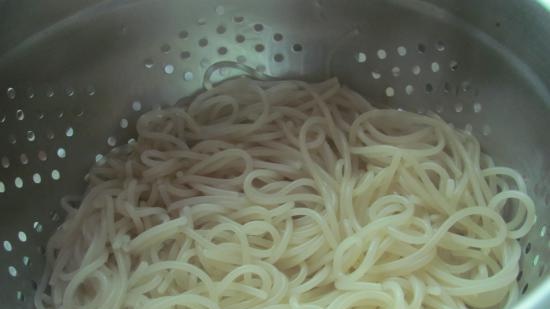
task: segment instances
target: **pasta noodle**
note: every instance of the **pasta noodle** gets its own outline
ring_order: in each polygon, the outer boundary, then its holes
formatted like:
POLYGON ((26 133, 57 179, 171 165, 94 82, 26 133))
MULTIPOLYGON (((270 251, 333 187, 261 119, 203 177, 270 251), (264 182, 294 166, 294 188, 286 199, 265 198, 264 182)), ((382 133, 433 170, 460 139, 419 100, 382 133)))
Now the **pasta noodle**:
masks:
POLYGON ((77 210, 65 205, 69 215, 47 245, 47 267, 35 297, 36 308, 235 309, 458 308, 481 308, 512 303, 517 295, 516 279, 521 252, 517 240, 527 233, 535 222, 535 208, 520 174, 513 169, 495 166, 491 157, 481 152, 477 139, 452 127, 435 115, 420 115, 398 110, 373 108, 364 98, 331 79, 314 85, 299 81, 257 81, 241 78, 225 82, 199 95, 190 104, 144 113, 137 123, 138 141, 108 155, 105 161, 93 167, 89 175, 89 187, 77 210))

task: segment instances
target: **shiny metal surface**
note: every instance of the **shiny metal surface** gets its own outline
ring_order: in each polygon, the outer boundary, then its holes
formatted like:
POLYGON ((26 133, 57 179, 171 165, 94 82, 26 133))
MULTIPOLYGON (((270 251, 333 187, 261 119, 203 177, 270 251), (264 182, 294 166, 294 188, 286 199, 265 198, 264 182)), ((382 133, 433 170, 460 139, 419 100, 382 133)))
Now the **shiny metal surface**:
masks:
POLYGON ((133 127, 138 116, 149 109, 173 104, 201 89, 205 72, 211 72, 214 81, 242 74, 242 70, 226 67, 218 70, 215 64, 222 61, 253 68, 259 73, 281 78, 296 77, 313 80, 336 76, 377 104, 423 112, 434 111, 455 125, 478 136, 485 150, 502 164, 509 165, 523 172, 537 205, 538 220, 531 233, 523 241, 522 272, 518 279, 521 301, 517 308, 549 308, 550 212, 550 109, 550 17, 548 1, 400 0, 383 1, 337 0, 222 1, 163 0, 115 1, 79 0, 61 1, 0 0, 0 207, 2 215, 0 219, 0 301, 5 308, 32 308, 33 290, 43 268, 43 247, 62 216, 59 201, 62 196, 82 193, 85 185, 84 177, 91 164, 111 149, 128 142, 135 134, 133 127))

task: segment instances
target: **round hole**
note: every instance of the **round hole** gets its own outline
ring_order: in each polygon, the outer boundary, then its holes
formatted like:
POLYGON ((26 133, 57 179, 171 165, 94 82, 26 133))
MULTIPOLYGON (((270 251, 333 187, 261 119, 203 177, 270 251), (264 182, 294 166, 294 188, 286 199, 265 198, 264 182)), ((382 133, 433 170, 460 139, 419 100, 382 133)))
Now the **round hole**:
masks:
POLYGON ((168 64, 164 66, 164 72, 169 75, 173 74, 175 70, 175 67, 173 65, 169 64, 168 64))
POLYGON ((97 154, 95 158, 96 163, 97 162, 99 162, 105 157, 101 154, 97 154))
MULTIPOLYGON (((301 52, 303 50, 303 46, 301 44, 297 43, 292 46, 292 50, 295 52, 301 52)), ((366 54, 365 56, 365 61, 366 59, 366 54)))
POLYGON ((10 244, 12 243, 6 240, 3 243, 4 250, 7 252, 11 252, 13 249, 12 245, 10 244))
POLYGON ((545 237, 546 235, 547 229, 546 225, 542 227, 540 231, 540 237, 545 237))
POLYGON ((472 124, 468 123, 465 126, 464 130, 467 134, 471 134, 473 130, 473 128, 472 124))
POLYGON ((86 93, 90 96, 94 96, 96 94, 96 90, 94 86, 92 85, 88 85, 86 88, 86 93))
POLYGON ((26 154, 24 154, 24 153, 20 155, 20 160, 21 164, 25 165, 28 164, 29 160, 26 154))
POLYGON ((183 77, 185 81, 189 81, 193 80, 194 76, 192 72, 188 71, 184 73, 183 77))
POLYGON ((455 107, 455 112, 459 113, 463 111, 463 104, 459 102, 455 104, 454 109, 455 107))
POLYGON ((227 54, 228 50, 227 48, 222 46, 223 47, 218 48, 218 53, 219 55, 223 55, 227 54))
POLYGON ((241 55, 236 58, 236 59, 238 63, 242 64, 246 62, 246 57, 242 55, 241 55))
POLYGON ((385 50, 381 49, 377 51, 377 55, 379 59, 385 59, 387 56, 387 54, 385 50))
POLYGON ((61 176, 60 172, 58 170, 54 169, 53 171, 52 169, 51 176, 53 180, 59 180, 61 176))
POLYGON ((41 175, 37 173, 34 173, 32 177, 34 183, 38 184, 41 183, 42 179, 41 180, 41 175))
POLYGON ((281 54, 278 54, 274 55, 274 61, 276 62, 280 62, 284 61, 284 56, 281 54))
POLYGON ((265 48, 266 47, 262 44, 256 44, 255 47, 256 52, 263 52, 265 48))
POLYGON ((441 52, 445 50, 445 46, 444 42, 440 41, 438 41, 435 46, 437 51, 440 51, 441 52))
POLYGON ((366 62, 367 58, 366 54, 363 52, 357 52, 355 55, 355 59, 358 63, 362 63, 366 62))
POLYGON ((109 138, 108 136, 107 143, 108 145, 112 147, 114 147, 115 146, 117 141, 115 137, 111 136, 109 138))
POLYGON ((482 135, 486 136, 490 135, 491 131, 491 129, 489 125, 484 125, 482 128, 482 135))
POLYGON ((282 41, 284 37, 283 36, 281 33, 275 33, 273 36, 274 41, 278 42, 282 41))
POLYGON ((216 28, 216 32, 219 34, 222 34, 226 32, 227 29, 226 28, 224 25, 220 25, 216 28))
POLYGON ((29 142, 31 142, 35 141, 36 137, 34 132, 29 130, 28 132, 27 130, 26 137, 29 142))
MULTIPOLYGON (((22 259, 23 265, 27 267, 30 266, 30 258, 27 256, 23 256, 22 259)), ((25 232, 21 232, 19 233, 23 233, 25 232)), ((26 238, 26 235, 25 236, 26 238)))
POLYGON ((425 89, 426 93, 431 93, 433 90, 433 85, 431 83, 427 83, 425 86, 425 89))
POLYGON ((19 120, 24 120, 25 117, 24 114, 23 110, 19 109, 16 112, 16 119, 19 120))
POLYGON ((161 51, 161 52, 165 53, 169 53, 170 49, 171 51, 171 47, 170 45, 165 43, 165 44, 162 45, 160 49, 161 51))
POLYGON ((16 144, 17 141, 14 135, 12 134, 11 133, 8 137, 8 139, 9 143, 14 144, 16 144))
POLYGON ((245 37, 243 35, 239 34, 237 35, 236 35, 235 39, 237 43, 243 43, 245 41, 245 37))
POLYGON ((68 137, 73 137, 74 135, 74 129, 72 127, 68 127, 65 131, 65 135, 68 137))
POLYGON ((517 281, 520 281, 521 280, 523 275, 523 271, 521 269, 518 273, 517 277, 516 278, 517 281))
POLYGON ((200 62, 200 66, 203 68, 207 68, 210 64, 210 63, 209 59, 205 58, 203 58, 200 62))
POLYGON ((222 14, 223 16, 225 12, 225 8, 224 7, 220 5, 221 6, 217 6, 215 10, 217 12, 215 13, 221 16, 222 14))
POLYGON ((142 108, 142 105, 140 101, 134 101, 132 104, 132 109, 137 112, 138 110, 139 112, 142 108))
POLYGON ((65 91, 66 96, 71 97, 75 95, 75 90, 73 88, 69 87, 70 88, 66 88, 65 91))
POLYGON ((12 87, 8 87, 6 93, 8 98, 14 100, 16 96, 16 92, 14 88, 12 87))
POLYGON ((180 31, 178 35, 180 37, 178 38, 184 39, 188 38, 189 34, 187 31, 183 30, 184 31, 180 31))
POLYGON ((424 44, 420 43, 417 46, 417 51, 420 53, 424 53, 426 50, 426 46, 424 44))
POLYGON ((23 188, 24 184, 22 178, 20 177, 16 177, 14 181, 15 187, 19 189, 23 188))
POLYGON ((154 65, 154 63, 152 59, 150 58, 146 58, 144 61, 144 65, 147 69, 151 69, 154 65))
POLYGON ((5 193, 5 186, 3 182, 1 180, 0 182, 0 193, 5 193))
POLYGON ((431 68, 434 73, 437 72, 439 72, 440 68, 439 64, 437 62, 433 62, 431 65, 431 68))
POLYGON ((542 264, 539 271, 538 276, 541 277, 545 274, 547 267, 546 265, 542 264))
POLYGON ((84 111, 81 106, 75 106, 72 111, 75 116, 80 117, 84 114, 84 111))
POLYGON ((9 266, 8 269, 9 274, 13 277, 16 277, 18 273, 16 268, 13 266, 9 266))
POLYGON ((266 67, 265 66, 260 64, 261 65, 257 65, 256 67, 256 71, 259 73, 264 73, 266 71, 266 67))
POLYGON ((407 95, 411 95, 414 91, 414 87, 412 85, 408 85, 405 87, 405 91, 407 95))
POLYGON ((391 87, 387 87, 385 90, 386 96, 391 97, 393 97, 395 94, 395 92, 393 88, 391 87))
POLYGON ((55 94, 55 92, 52 88, 48 88, 46 91, 46 96, 49 98, 53 98, 55 94))
POLYGON ((184 51, 180 53, 180 54, 181 59, 185 59, 183 60, 190 58, 191 55, 190 52, 186 51, 184 51))
POLYGON ((55 211, 50 211, 49 215, 51 220, 54 222, 55 222, 59 221, 60 217, 58 213, 55 211))
POLYGON ((55 134, 52 130, 48 130, 46 134, 46 136, 49 140, 53 140, 55 138, 55 134))
POLYGON ((202 47, 206 47, 208 44, 208 40, 205 38, 201 38, 198 42, 199 46, 202 47))
POLYGON ((407 49, 403 46, 399 46, 398 48, 397 46, 397 51, 398 55, 403 56, 405 56, 407 53, 407 49))
POLYGON ((263 31, 264 27, 262 24, 255 24, 253 27, 256 32, 260 32, 263 31))
POLYGON ((64 148, 59 148, 57 151, 57 156, 60 158, 65 158, 66 156, 66 152, 64 148))
POLYGON ((34 90, 32 88, 28 88, 26 92, 28 100, 29 99, 33 99, 35 96, 34 90))
POLYGON ((413 66, 412 71, 412 73, 415 75, 419 75, 421 73, 421 69, 420 66, 417 65, 413 66))
POLYGON ((381 78, 381 74, 377 72, 373 71, 372 70, 371 74, 373 78, 373 79, 377 80, 381 78))
POLYGON ((27 236, 25 232, 21 231, 18 232, 18 237, 21 242, 26 242, 27 240, 27 236))
POLYGON ((0 163, 1 164, 3 168, 7 168, 11 165, 10 164, 9 158, 8 158, 5 156, 1 158, 0 163))
POLYGON ((42 224, 37 221, 36 221, 34 222, 33 223, 33 228, 36 232, 41 233, 43 231, 43 227, 42 224))
POLYGON ((120 121, 120 127, 123 128, 127 128, 128 126, 128 120, 126 118, 122 118, 120 121))
POLYGON ((38 153, 38 159, 41 161, 46 161, 47 159, 47 155, 45 151, 41 150, 38 153))
POLYGON ((471 90, 471 83, 468 81, 463 81, 461 84, 461 89, 463 92, 467 92, 471 90))
POLYGON ((537 254, 533 259, 532 264, 533 262, 533 266, 537 266, 539 262, 540 258, 541 257, 537 254))
POLYGON ((233 19, 234 22, 237 23, 242 23, 244 21, 244 17, 240 16, 235 16, 233 19))
POLYGON ((398 67, 393 67, 392 70, 392 74, 394 77, 398 77, 400 74, 400 68, 398 67))
POLYGON ((456 60, 452 60, 452 62, 451 60, 449 66, 451 70, 452 71, 456 71, 458 68, 458 62, 456 60))
POLYGON ((481 103, 477 102, 476 101, 473 105, 473 109, 474 113, 480 113, 482 111, 482 107, 481 103))

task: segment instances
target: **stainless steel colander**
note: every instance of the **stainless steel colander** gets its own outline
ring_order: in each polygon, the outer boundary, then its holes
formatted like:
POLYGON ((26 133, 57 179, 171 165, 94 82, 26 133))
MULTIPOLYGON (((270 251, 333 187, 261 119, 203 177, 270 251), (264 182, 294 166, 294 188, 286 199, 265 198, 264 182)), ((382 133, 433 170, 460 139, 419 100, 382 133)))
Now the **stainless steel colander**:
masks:
POLYGON ((522 299, 516 308, 550 308, 548 264, 550 253, 550 108, 550 1, 458 0, 225 0, 80 0, 62 1, 0 0, 0 192, 0 300, 2 308, 33 308, 32 295, 44 267, 44 248, 49 236, 61 221, 60 198, 84 192, 86 171, 108 151, 132 140, 136 118, 151 108, 170 105, 202 89, 205 73, 213 82, 254 71, 256 75, 313 80, 334 76, 378 104, 425 113, 432 110, 454 125, 477 136, 486 150, 501 164, 508 165, 521 171, 537 204, 538 220, 531 233, 522 240, 523 255, 518 280, 522 299))

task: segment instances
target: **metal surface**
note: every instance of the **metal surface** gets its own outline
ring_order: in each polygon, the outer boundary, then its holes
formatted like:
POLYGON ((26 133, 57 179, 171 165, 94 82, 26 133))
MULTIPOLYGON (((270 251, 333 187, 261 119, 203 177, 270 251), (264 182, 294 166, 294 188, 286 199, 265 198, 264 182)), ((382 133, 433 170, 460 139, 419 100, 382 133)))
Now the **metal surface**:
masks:
MULTIPOLYGON (((58 202, 62 196, 81 193, 85 187, 84 177, 92 162, 117 145, 123 144, 133 137, 135 120, 142 112, 158 106, 170 105, 200 90, 204 73, 216 62, 227 61, 239 63, 276 77, 316 80, 335 75, 374 102, 421 112, 434 111, 453 124, 478 136, 485 150, 501 164, 512 166, 523 173, 537 205, 538 220, 531 233, 522 240, 523 256, 518 281, 522 303, 517 308, 549 308, 550 208, 550 102, 548 91, 550 85, 550 16, 547 1, 476 1, 442 0, 374 1, 284 0, 196 1, 186 0, 146 1, 63 1, 66 6, 60 6, 58 1, 0 0, 0 217, 0 301, 5 308, 32 308, 32 295, 44 263, 43 247, 62 216, 58 202)), ((213 79, 218 80, 241 74, 237 69, 226 69, 214 71, 213 79)))

